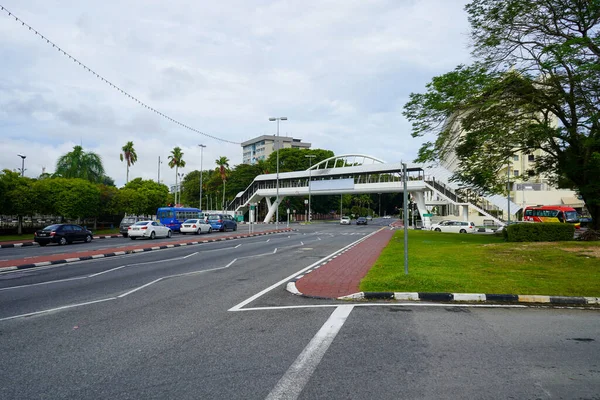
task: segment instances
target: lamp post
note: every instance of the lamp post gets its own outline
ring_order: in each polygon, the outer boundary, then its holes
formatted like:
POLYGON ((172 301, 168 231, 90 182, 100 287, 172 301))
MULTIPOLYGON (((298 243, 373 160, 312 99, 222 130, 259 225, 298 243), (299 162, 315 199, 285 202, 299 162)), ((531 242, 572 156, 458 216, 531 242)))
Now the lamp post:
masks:
POLYGON ((26 157, 27 156, 20 154, 18 154, 19 158, 20 156, 22 160, 21 177, 25 176, 24 175, 24 170, 25 172, 24 165, 24 161, 26 157))
POLYGON ((162 163, 160 159, 160 156, 158 156, 158 174, 157 183, 160 184, 160 168, 161 170, 160 166, 162 163))
POLYGON ((182 178, 183 178, 185 174, 183 173, 178 173, 179 179, 179 183, 177 187, 178 197, 178 203, 176 204, 181 204, 181 194, 182 178))
POLYGON ((312 159, 317 156, 313 155, 305 155, 305 158, 309 158, 309 174, 308 191, 309 195, 308 214, 308 222, 312 222, 311 203, 311 177, 312 159))
POLYGON ((201 148, 201 162, 200 175, 199 202, 199 209, 202 210, 202 195, 203 175, 203 150, 206 146, 202 144, 197 145, 201 148))
POLYGON ((511 222, 510 211, 510 164, 510 159, 509 162, 507 164, 507 204, 508 216, 507 220, 509 224, 511 222))
POLYGON ((276 229, 278 229, 279 213, 279 149, 280 145, 279 140, 279 122, 284 121, 288 119, 287 117, 269 117, 269 121, 277 121, 277 128, 276 151, 276 196, 276 229))

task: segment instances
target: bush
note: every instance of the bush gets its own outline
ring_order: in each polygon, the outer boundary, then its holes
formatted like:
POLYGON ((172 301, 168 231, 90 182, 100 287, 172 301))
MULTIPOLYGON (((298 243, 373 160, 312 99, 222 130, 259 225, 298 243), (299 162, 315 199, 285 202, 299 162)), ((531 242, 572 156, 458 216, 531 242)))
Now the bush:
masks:
POLYGON ((578 237, 577 236, 577 240, 584 241, 596 241, 600 240, 600 231, 596 230, 589 229, 580 233, 578 237))
POLYGON ((503 231, 504 239, 510 242, 541 242, 564 241, 568 241, 573 240, 575 228, 574 224, 564 223, 521 223, 507 226, 503 231))

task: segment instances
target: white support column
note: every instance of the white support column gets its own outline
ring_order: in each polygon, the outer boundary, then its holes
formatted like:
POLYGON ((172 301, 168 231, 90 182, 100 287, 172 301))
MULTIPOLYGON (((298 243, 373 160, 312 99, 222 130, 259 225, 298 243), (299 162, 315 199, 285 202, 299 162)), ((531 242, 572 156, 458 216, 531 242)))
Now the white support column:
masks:
POLYGON ((468 205, 462 205, 461 208, 462 208, 461 212, 463 219, 463 221, 468 221, 469 217, 468 210, 468 205))
POLYGON ((423 192, 412 192, 412 194, 413 198, 417 205, 419 214, 421 218, 421 220, 423 224, 423 228, 429 228, 431 225, 431 221, 430 217, 424 217, 423 214, 427 212, 425 204, 425 197, 423 192))
POLYGON ((269 197, 265 197, 266 203, 267 201, 268 210, 267 214, 265 217, 264 222, 266 223, 270 222, 270 221, 274 214, 276 214, 276 211, 279 205, 283 201, 284 197, 280 196, 278 200, 277 197, 274 202, 271 202, 270 198, 269 197))

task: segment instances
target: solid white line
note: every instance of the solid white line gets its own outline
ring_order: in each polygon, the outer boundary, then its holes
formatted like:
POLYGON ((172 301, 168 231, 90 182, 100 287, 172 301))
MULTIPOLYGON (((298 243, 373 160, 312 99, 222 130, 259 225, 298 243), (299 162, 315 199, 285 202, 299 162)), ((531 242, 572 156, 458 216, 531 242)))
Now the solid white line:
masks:
POLYGON ((240 311, 241 307, 243 307, 248 304, 277 287, 284 283, 286 283, 293 278, 312 268, 325 260, 342 251, 360 242, 365 240, 379 231, 374 231, 374 232, 357 240, 342 248, 338 250, 308 266, 279 281, 258 293, 245 300, 231 308, 227 311, 240 311))
POLYGON ((130 265, 124 265, 119 267, 113 268, 108 270, 93 274, 87 276, 87 278, 91 278, 97 276, 110 272, 121 269, 122 268, 129 266, 130 265))
POLYGON ((52 309, 45 310, 24 314, 3 318, 0 319, 0 321, 4 321, 19 318, 48 313, 55 311, 58 311, 66 309, 71 308, 88 305, 107 301, 116 300, 116 297, 92 301, 88 302, 70 305, 59 307, 52 309))
POLYGON ((266 398, 268 400, 294 400, 298 398, 304 387, 318 366, 324 355, 345 322, 353 308, 353 305, 342 305, 335 309, 329 318, 309 343, 266 398))
POLYGON ((167 276, 168 277, 164 277, 165 279, 169 278, 185 276, 194 275, 213 271, 220 270, 228 268, 237 261, 237 257, 229 263, 223 267, 219 267, 205 270, 196 271, 167 276))
MULTIPOLYGON (((535 306, 514 304, 469 304, 435 303, 355 303, 353 307, 378 307, 376 306, 397 307, 457 307, 480 308, 526 308, 539 307, 535 306)), ((266 311, 279 310, 294 309, 317 308, 327 308, 338 307, 339 303, 335 304, 300 305, 296 306, 280 306, 258 307, 253 307, 245 308, 235 311, 266 311)))
POLYGON ((164 279, 165 278, 158 278, 158 279, 143 285, 137 288, 125 293, 118 296, 116 297, 120 298, 124 297, 135 292, 144 288, 160 281, 164 279))
POLYGON ((238 244, 238 245, 233 248, 239 248, 241 245, 242 244, 238 244))
POLYGON ((267 239, 266 242, 268 243, 270 240, 271 239, 267 239))
POLYGON ((69 278, 64 279, 38 283, 23 285, 10 287, 2 288, 0 290, 1 291, 16 289, 35 286, 44 285, 46 285, 52 283, 64 282, 82 279, 88 278, 84 276, 81 277, 77 277, 69 278))

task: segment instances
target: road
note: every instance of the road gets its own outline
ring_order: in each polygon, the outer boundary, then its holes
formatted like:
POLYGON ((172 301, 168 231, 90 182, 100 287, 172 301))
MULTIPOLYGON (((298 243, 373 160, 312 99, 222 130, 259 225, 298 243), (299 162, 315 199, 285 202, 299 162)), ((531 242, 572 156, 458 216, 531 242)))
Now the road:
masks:
POLYGON ((600 392, 600 312, 575 309, 488 307, 443 304, 355 303, 297 297, 285 292, 285 283, 291 276, 379 228, 375 225, 359 226, 320 225, 300 226, 296 232, 200 245, 0 274, 0 354, 0 399, 84 399, 214 399, 370 399, 510 398, 527 399, 574 398, 597 399, 600 392))

